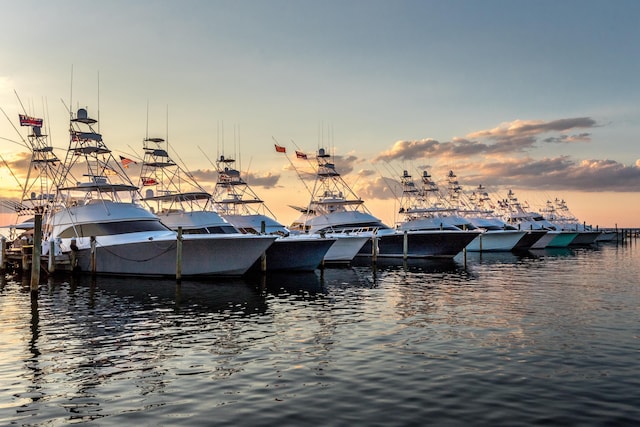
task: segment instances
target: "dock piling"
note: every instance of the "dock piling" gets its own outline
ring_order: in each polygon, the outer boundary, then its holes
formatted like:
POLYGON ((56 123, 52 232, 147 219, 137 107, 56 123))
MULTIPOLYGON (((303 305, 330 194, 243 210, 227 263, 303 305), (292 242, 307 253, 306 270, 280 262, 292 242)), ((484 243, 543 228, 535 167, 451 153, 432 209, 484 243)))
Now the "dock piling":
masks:
POLYGON ((377 233, 375 230, 371 238, 372 242, 372 263, 376 263, 377 262, 378 250, 378 242, 377 233))
POLYGON ((403 237, 403 259, 406 260, 407 260, 408 256, 408 231, 406 230, 404 230, 403 237))
POLYGON ((33 247, 32 251, 31 274, 30 288, 33 293, 38 290, 40 280, 40 276, 42 244, 42 214, 36 214, 34 220, 34 224, 33 247))
POLYGON ((49 242, 49 246, 48 265, 48 270, 49 274, 55 272, 55 240, 50 238, 49 242))
POLYGON ((92 275, 96 274, 97 265, 96 260, 96 237, 91 235, 90 240, 90 268, 92 275))
POLYGON ((0 271, 5 271, 7 262, 6 260, 7 242, 5 237, 1 237, 0 240, 0 271))
POLYGON ((177 230, 176 242, 177 246, 176 251, 176 281, 180 284, 182 273, 182 252, 183 234, 183 230, 181 226, 177 230))

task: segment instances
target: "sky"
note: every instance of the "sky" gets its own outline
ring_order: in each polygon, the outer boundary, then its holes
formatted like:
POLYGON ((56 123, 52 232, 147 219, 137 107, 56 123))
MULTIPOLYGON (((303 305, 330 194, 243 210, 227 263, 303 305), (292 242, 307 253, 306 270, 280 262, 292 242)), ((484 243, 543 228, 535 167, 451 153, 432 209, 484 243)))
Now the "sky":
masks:
POLYGON ((68 109, 84 108, 100 120, 100 133, 115 153, 139 159, 145 135, 167 138, 172 152, 211 191, 216 178, 211 161, 222 155, 236 158, 245 177, 282 223, 289 225, 298 214, 287 205, 305 205, 310 199, 292 164, 303 174, 312 167, 292 155, 296 149, 312 154, 321 146, 332 152, 339 170, 374 215, 391 225, 397 220, 398 175, 405 169, 416 177, 426 170, 439 182, 453 169, 463 187, 485 186, 493 196, 504 198, 509 188, 532 207, 562 197, 581 222, 608 228, 640 226, 640 2, 633 0, 597 1, 447 0, 376 0, 324 1, 294 0, 68 1, 0 1, 0 106, 9 118, 0 117, 0 152, 6 162, 0 169, 0 199, 19 197, 18 185, 5 166, 20 180, 24 177, 26 151, 19 143, 18 113, 45 118, 45 127, 60 158, 68 144, 68 109), (274 150, 274 140, 286 148, 290 160, 274 150))

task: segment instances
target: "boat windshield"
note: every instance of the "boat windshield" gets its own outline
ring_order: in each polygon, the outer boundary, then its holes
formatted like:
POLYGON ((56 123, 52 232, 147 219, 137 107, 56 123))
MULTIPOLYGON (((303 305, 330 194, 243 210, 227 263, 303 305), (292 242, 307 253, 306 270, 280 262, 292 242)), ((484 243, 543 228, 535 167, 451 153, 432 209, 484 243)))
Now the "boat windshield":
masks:
POLYGON ((65 238, 82 237, 115 235, 139 232, 152 231, 167 231, 168 229, 160 221, 154 220, 138 220, 134 221, 128 221, 100 223, 82 224, 69 227, 60 233, 58 237, 65 238))

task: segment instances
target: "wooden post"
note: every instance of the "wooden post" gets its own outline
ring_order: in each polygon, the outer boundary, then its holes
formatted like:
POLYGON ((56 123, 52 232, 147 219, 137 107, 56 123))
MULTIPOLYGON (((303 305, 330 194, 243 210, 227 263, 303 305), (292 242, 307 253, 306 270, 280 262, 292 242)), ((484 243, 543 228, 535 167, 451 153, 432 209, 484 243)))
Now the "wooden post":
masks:
POLYGON ((55 249, 56 247, 55 243, 55 239, 51 238, 50 237, 49 244, 49 251, 48 266, 48 270, 49 274, 54 273, 55 271, 55 249))
POLYGON ((466 269, 467 266, 467 250, 466 245, 463 249, 463 264, 466 269))
POLYGON ((76 267, 77 257, 77 253, 78 249, 75 238, 72 238, 70 243, 70 247, 71 251, 70 255, 71 271, 75 271, 76 267))
POLYGON ((96 271, 96 237, 91 235, 90 240, 90 268, 92 275, 95 275, 96 271))
MULTIPOLYGON (((260 261, 260 271, 263 273, 267 271, 267 260, 266 251, 261 254, 260 261)), ((266 233, 266 223, 263 219, 260 224, 260 234, 265 235, 266 233)))
POLYGON ((0 241, 0 271, 4 271, 6 268, 6 251, 7 245, 6 238, 1 236, 0 241))
POLYGON ((263 252, 260 258, 260 269, 263 273, 267 271, 267 257, 266 252, 267 251, 263 252))
POLYGON ((479 249, 481 253, 483 249, 483 244, 482 239, 483 235, 482 232, 479 236, 479 249))
POLYGON ((32 247, 28 245, 25 245, 21 247, 22 263, 22 270, 25 274, 26 273, 30 272, 30 257, 32 253, 31 252, 32 247))
POLYGON ((403 237, 403 258, 405 261, 408 257, 408 231, 406 230, 404 230, 403 237))
POLYGON ((32 258, 31 271, 31 278, 30 287, 32 292, 37 291, 39 286, 40 278, 42 243, 42 214, 36 214, 35 217, 32 258))
POLYGON ((181 225, 177 231, 176 241, 177 245, 176 250, 176 281, 180 284, 182 273, 182 259, 183 231, 181 225))
POLYGON ((372 263, 376 264, 377 260, 378 253, 377 236, 377 231, 374 231, 371 238, 372 244, 372 263))

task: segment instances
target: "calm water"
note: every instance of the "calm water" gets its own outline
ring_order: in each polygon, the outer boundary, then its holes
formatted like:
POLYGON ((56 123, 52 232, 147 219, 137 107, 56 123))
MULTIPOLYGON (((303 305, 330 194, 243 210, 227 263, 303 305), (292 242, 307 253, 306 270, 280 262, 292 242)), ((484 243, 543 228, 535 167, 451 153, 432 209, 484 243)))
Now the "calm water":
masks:
POLYGON ((0 425, 59 426, 80 423, 104 426, 141 425, 320 425, 339 426, 362 425, 632 425, 640 421, 640 246, 604 244, 594 248, 536 252, 520 256, 505 254, 461 257, 448 262, 431 262, 329 269, 317 274, 270 275, 266 278, 176 283, 172 281, 111 278, 57 278, 43 284, 33 300, 27 282, 9 276, 0 286, 0 425))

